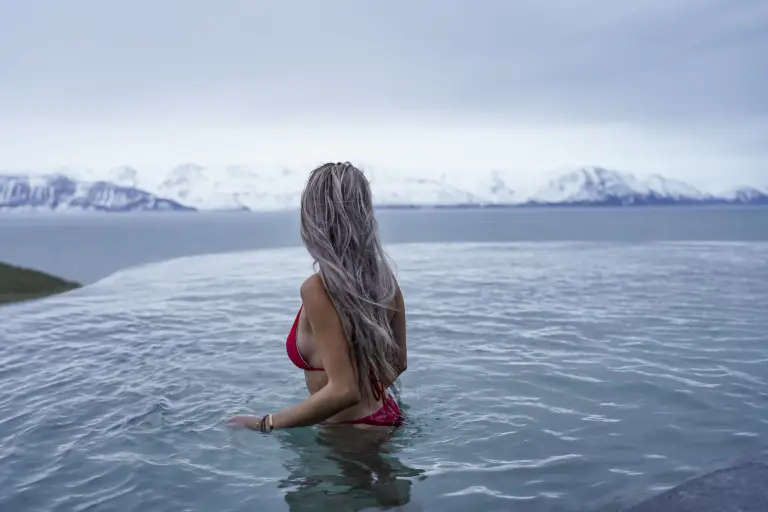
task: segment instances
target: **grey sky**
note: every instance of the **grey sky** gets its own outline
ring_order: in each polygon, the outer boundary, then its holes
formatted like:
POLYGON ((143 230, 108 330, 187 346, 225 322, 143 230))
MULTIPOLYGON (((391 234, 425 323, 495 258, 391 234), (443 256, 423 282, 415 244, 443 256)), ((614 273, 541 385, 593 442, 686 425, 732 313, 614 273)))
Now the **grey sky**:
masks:
MULTIPOLYGON (((160 118, 181 122, 264 123, 326 116, 413 119, 418 116, 484 120, 500 123, 619 123, 653 129, 703 130, 723 145, 745 147, 765 156, 762 131, 768 117, 768 3, 764 0, 571 0, 405 0, 373 1, 139 0, 116 2, 101 0, 0 0, 0 119, 0 134, 11 130, 10 122, 25 126, 59 125, 70 121, 98 123, 155 122, 160 118), (738 140, 726 141, 730 130, 739 130, 738 140)), ((15 131, 16 142, 22 144, 20 131, 15 131)))

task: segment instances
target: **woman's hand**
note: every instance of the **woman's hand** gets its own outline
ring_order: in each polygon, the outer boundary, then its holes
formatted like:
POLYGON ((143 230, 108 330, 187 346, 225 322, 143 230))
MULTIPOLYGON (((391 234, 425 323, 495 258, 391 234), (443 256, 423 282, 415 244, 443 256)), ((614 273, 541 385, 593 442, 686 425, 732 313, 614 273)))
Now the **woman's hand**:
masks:
POLYGON ((261 417, 256 416, 252 415, 235 415, 228 421, 227 426, 234 428, 245 428, 253 430, 258 430, 261 417))
POLYGON ((227 425, 236 428, 247 428, 252 430, 256 430, 267 433, 272 431, 274 428, 273 414, 268 414, 268 415, 260 417, 252 415, 237 415, 231 418, 227 425))

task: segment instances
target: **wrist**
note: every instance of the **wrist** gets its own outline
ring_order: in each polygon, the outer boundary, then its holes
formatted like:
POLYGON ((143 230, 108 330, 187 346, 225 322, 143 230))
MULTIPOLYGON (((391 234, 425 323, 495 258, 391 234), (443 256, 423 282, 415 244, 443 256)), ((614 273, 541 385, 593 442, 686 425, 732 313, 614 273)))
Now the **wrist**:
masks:
POLYGON ((253 429, 259 431, 263 433, 271 433, 274 429, 274 422, 272 414, 268 414, 255 419, 254 422, 253 429))
POLYGON ((252 416, 247 418, 244 425, 247 428, 251 430, 258 431, 260 430, 260 425, 261 417, 252 416))

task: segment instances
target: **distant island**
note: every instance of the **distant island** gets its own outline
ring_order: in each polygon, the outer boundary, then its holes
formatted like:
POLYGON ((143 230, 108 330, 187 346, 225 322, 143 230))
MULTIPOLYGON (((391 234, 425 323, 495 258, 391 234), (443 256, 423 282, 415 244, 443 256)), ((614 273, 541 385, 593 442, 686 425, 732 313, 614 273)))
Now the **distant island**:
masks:
POLYGON ((35 270, 15 266, 0 262, 0 305, 9 303, 41 298, 72 290, 81 287, 79 283, 69 281, 35 270))

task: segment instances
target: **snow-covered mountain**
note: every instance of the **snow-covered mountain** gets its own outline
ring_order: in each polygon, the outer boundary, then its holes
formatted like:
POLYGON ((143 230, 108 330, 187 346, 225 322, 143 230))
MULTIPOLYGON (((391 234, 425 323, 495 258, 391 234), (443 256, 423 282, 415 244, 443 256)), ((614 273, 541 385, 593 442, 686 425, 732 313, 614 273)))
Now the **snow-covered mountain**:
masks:
POLYGON ((629 205, 652 204, 674 204, 711 202, 717 200, 714 196, 704 193, 688 183, 655 175, 651 175, 642 179, 630 173, 624 173, 597 167, 592 167, 572 171, 551 180, 525 201, 534 204, 551 204, 566 205, 587 204, 591 205, 604 204, 629 205))
MULTIPOLYGON (((565 172, 546 179, 538 186, 518 184, 513 174, 497 170, 486 172, 481 171, 458 174, 413 173, 364 165, 364 172, 370 181, 375 203, 382 207, 405 207, 585 205, 722 204, 768 204, 768 190, 749 187, 736 188, 722 193, 703 192, 691 184, 657 175, 643 176, 597 167, 587 167, 565 172)), ((231 165, 227 166, 205 166, 189 163, 166 170, 144 170, 123 166, 99 173, 87 170, 67 172, 70 177, 24 178, 29 182, 42 179, 45 184, 25 193, 17 184, 15 195, 25 194, 34 199, 42 194, 55 195, 51 190, 63 190, 66 204, 89 209, 181 209, 185 207, 200 210, 277 210, 297 208, 309 170, 275 166, 231 165)), ((9 187, 0 185, 0 208, 9 206, 9 187)), ((19 202, 23 208, 32 199, 19 202)), ((60 199, 51 200, 51 204, 63 203, 60 199)))
MULTIPOLYGON (((153 193, 202 210, 240 210, 261 211, 278 210, 297 207, 308 173, 306 169, 247 165, 207 166, 189 163, 172 168, 167 174, 140 175, 135 169, 128 167, 115 168, 107 172, 108 179, 122 185, 140 187, 153 193)), ((378 205, 396 207, 430 205, 483 204, 492 195, 507 203, 512 194, 494 173, 488 175, 490 195, 484 190, 478 193, 444 175, 434 177, 410 174, 405 172, 366 166, 364 171, 369 180, 378 205)), ((93 173, 81 173, 82 176, 93 176, 93 173)))
POLYGON ((424 175, 420 176, 397 171, 372 167, 365 167, 364 172, 370 183, 374 200, 378 205, 395 207, 427 205, 450 205, 481 204, 487 201, 485 197, 466 187, 444 174, 437 176, 424 175))
MULTIPOLYGON (((706 193, 687 183, 657 175, 639 177, 634 174, 596 167, 583 168, 558 175, 538 187, 516 187, 513 175, 499 171, 464 173, 460 175, 415 173, 365 166, 364 171, 370 182, 376 204, 385 207, 434 206, 470 206, 575 205, 648 205, 653 204, 760 203, 768 200, 768 192, 748 187, 722 195, 706 193)), ((156 194, 202 210, 223 209, 271 210, 297 207, 308 170, 247 166, 206 167, 193 164, 187 164, 174 169, 155 185, 141 182, 144 187, 156 194)))
POLYGON ((185 164, 175 168, 150 190, 158 194, 202 210, 275 210, 298 205, 302 185, 306 174, 287 168, 264 168, 240 165, 208 167, 192 164, 185 164))
POLYGON ((181 211, 194 209, 176 202, 158 197, 145 191, 134 188, 120 186, 103 181, 87 182, 75 180, 62 174, 38 175, 16 175, 0 175, 0 211, 95 211, 116 212, 174 210, 181 211))
POLYGON ((751 204, 768 204, 768 187, 765 187, 762 191, 756 188, 750 187, 741 187, 737 188, 731 189, 720 195, 725 200, 730 203, 751 204))

